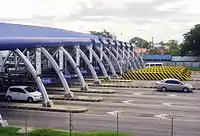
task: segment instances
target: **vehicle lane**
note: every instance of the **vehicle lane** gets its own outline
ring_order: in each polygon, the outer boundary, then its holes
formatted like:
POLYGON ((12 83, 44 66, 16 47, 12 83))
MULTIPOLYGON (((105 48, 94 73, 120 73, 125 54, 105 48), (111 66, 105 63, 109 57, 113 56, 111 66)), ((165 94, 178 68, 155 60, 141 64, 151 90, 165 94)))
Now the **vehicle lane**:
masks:
MULTIPOLYGON (((4 118, 9 119, 9 124, 16 125, 24 126, 25 124, 25 119, 27 118, 29 127, 50 128, 69 129, 69 115, 64 113, 53 113, 45 112, 31 111, 15 110, 7 111, 9 110, 2 110, 0 111, 4 114, 4 118)), ((146 136, 144 135, 152 136, 156 134, 157 135, 168 136, 170 133, 170 125, 171 120, 148 119, 140 119, 132 117, 126 116, 119 116, 119 130, 121 131, 136 132, 137 136, 146 136)), ((73 124, 74 128, 78 131, 99 131, 104 130, 104 131, 108 130, 111 131, 111 130, 115 131, 116 129, 116 118, 115 116, 107 115, 95 115, 97 114, 92 115, 90 114, 84 113, 82 114, 73 114, 72 117, 73 124)), ((191 136, 195 136, 200 134, 198 125, 196 125, 200 123, 199 121, 183 121, 175 120, 176 128, 175 126, 175 131, 176 135, 180 135, 185 136, 189 135, 191 136)))
MULTIPOLYGON (((199 94, 197 91, 196 95, 190 96, 190 93, 186 97, 182 94, 178 93, 179 97, 167 95, 165 96, 159 94, 175 94, 177 93, 164 92, 158 92, 154 93, 155 90, 151 89, 143 92, 148 92, 153 93, 152 95, 142 94, 133 94, 141 91, 141 89, 129 89, 131 90, 121 89, 113 89, 117 92, 114 94, 103 94, 104 100, 103 102, 89 102, 61 101, 54 101, 55 104, 65 105, 70 104, 79 105, 83 105, 89 108, 89 110, 87 113, 79 114, 74 114, 73 119, 75 127, 80 131, 111 130, 115 130, 116 126, 116 116, 107 113, 118 110, 124 110, 120 115, 120 129, 124 131, 134 131, 138 134, 142 136, 149 135, 154 135, 155 132, 158 135, 169 135, 171 122, 170 118, 173 117, 175 118, 176 130, 176 135, 181 135, 185 136, 189 134, 192 135, 199 135, 198 125, 200 122, 199 116, 198 99, 199 94), (153 116, 156 114, 171 114, 177 116, 170 116, 165 119, 160 120, 160 119, 153 116), (161 104, 163 102, 176 104, 178 103, 183 105, 182 107, 170 106, 165 106, 161 104), (133 104, 128 104, 121 102, 128 100, 133 100, 133 104), (185 104, 189 103, 188 108, 185 104)), ((1 112, 6 119, 8 119, 11 124, 16 125, 23 125, 25 122, 25 118, 28 118, 30 126, 45 127, 52 127, 66 129, 67 125, 68 127, 69 116, 68 114, 60 113, 39 112, 33 111, 27 111, 29 112, 23 110, 19 112, 15 110, 11 111, 7 111, 4 109, 0 109, 1 112)), ((84 95, 98 96, 102 96, 102 94, 86 94, 84 95)), ((83 95, 83 93, 74 93, 77 95, 83 95)))

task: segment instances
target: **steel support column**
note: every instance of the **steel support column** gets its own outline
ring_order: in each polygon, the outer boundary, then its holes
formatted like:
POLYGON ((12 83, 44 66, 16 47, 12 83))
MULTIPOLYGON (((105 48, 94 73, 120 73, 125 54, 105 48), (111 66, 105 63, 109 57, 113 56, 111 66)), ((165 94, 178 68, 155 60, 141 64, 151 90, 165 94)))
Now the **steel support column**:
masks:
POLYGON ((141 68, 144 68, 145 66, 144 61, 140 55, 141 54, 139 54, 135 51, 134 51, 137 55, 141 63, 141 68))
POLYGON ((136 60, 135 57, 134 53, 129 49, 128 48, 128 52, 130 52, 132 57, 133 62, 132 60, 134 68, 137 69, 138 69, 138 68, 135 63, 136 60))
POLYGON ((49 61, 56 72, 63 86, 65 94, 64 93, 65 97, 72 97, 74 96, 72 92, 71 92, 67 82, 65 78, 64 77, 62 70, 63 69, 60 69, 58 65, 54 59, 45 48, 41 47, 41 50, 44 55, 48 60, 49 61))
POLYGON ((14 50, 14 53, 18 55, 24 62, 26 66, 32 75, 34 79, 35 80, 38 87, 42 95, 43 99, 43 106, 50 107, 52 106, 52 101, 49 100, 48 95, 44 86, 40 77, 36 74, 36 70, 35 69, 30 62, 22 52, 18 49, 14 50))
POLYGON ((124 56, 128 62, 129 66, 130 66, 130 70, 133 70, 131 63, 126 54, 125 55, 126 50, 124 48, 124 53, 119 47, 119 50, 124 56))
POLYGON ((138 69, 141 69, 141 66, 137 56, 134 50, 133 52, 135 59, 135 60, 137 64, 138 69))
POLYGON ((4 70, 4 67, 6 63, 6 62, 9 57, 13 52, 11 51, 10 50, 3 61, 3 63, 1 67, 1 72, 5 71, 4 70))
POLYGON ((142 68, 141 64, 138 58, 139 58, 139 57, 136 51, 134 49, 133 51, 134 55, 139 68, 140 70, 142 68))
POLYGON ((103 65, 102 61, 98 56, 94 50, 89 46, 85 47, 89 50, 91 50, 91 52, 95 59, 99 65, 103 74, 106 79, 110 79, 110 77, 108 75, 104 65, 103 65))
POLYGON ((80 57, 82 57, 85 62, 90 70, 94 79, 94 83, 97 84, 101 84, 101 81, 99 80, 97 75, 95 71, 93 65, 92 67, 92 62, 90 62, 90 61, 85 54, 80 48, 74 47, 77 48, 78 51, 80 55, 80 57))
POLYGON ((131 64, 129 52, 125 49, 124 52, 127 54, 125 56, 127 60, 130 67, 130 70, 133 70, 133 68, 131 64))
POLYGON ((80 81, 82 85, 81 90, 88 90, 88 86, 86 84, 82 74, 79 68, 79 67, 68 52, 62 47, 59 48, 63 51, 63 52, 67 59, 70 63, 74 69, 76 73, 77 74, 80 81))
POLYGON ((119 63, 117 59, 113 53, 106 47, 103 48, 108 52, 111 52, 109 53, 114 60, 116 62, 120 72, 120 75, 124 74, 123 73, 122 68, 119 63))
POLYGON ((123 69, 122 65, 123 67, 123 59, 121 54, 119 54, 119 49, 117 48, 118 49, 112 48, 111 49, 116 55, 119 59, 118 60, 120 59, 120 65, 122 68, 123 69))
MULTIPOLYGON (((109 66, 111 70, 113 76, 119 77, 117 76, 119 75, 117 75, 115 70, 107 55, 106 55, 104 51, 102 51, 102 55, 104 59, 105 59, 109 66)), ((100 53, 101 52, 101 48, 99 46, 95 46, 96 48, 99 52, 100 53)))

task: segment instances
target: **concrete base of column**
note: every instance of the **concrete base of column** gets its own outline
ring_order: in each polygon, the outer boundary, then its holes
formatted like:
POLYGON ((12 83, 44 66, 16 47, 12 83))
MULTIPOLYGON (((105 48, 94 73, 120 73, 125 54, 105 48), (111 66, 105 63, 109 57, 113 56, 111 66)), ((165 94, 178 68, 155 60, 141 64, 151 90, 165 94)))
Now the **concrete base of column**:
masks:
POLYGON ((112 78, 109 77, 105 77, 104 80, 108 81, 112 78))
POLYGON ((41 105, 44 107, 52 107, 53 106, 53 102, 54 101, 50 100, 49 101, 45 103, 45 102, 41 105))
POLYGON ((64 94, 64 97, 69 98, 73 98, 74 96, 73 92, 69 92, 71 93, 64 94))
POLYGON ((88 86, 85 86, 80 88, 82 89, 80 90, 84 91, 88 91, 88 86))
POLYGON ((94 84, 101 84, 101 81, 99 80, 95 81, 94 80, 94 84))

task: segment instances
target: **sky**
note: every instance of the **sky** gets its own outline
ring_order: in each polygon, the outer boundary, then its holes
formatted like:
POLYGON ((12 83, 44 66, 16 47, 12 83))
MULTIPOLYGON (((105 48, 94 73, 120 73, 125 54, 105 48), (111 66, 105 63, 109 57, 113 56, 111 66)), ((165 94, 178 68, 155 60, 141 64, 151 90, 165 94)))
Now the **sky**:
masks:
POLYGON ((136 36, 143 38, 149 41, 154 37, 154 42, 165 41, 172 39, 177 39, 180 43, 183 39, 182 35, 187 32, 196 24, 200 22, 200 0, 0 0, 0 22, 5 22, 23 24, 37 25, 42 26, 47 26, 88 33, 90 31, 101 31, 105 29, 116 35, 118 40, 128 41, 132 38, 136 36))

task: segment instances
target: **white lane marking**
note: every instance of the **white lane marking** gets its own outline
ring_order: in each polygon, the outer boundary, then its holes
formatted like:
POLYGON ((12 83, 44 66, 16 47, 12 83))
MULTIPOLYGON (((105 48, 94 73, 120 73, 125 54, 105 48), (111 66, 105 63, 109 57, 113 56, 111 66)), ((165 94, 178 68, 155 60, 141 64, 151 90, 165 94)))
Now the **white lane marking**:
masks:
POLYGON ((139 96, 143 94, 145 92, 136 92, 138 93, 133 93, 133 95, 139 96))
POLYGON ((115 111, 107 112, 109 114, 115 116, 118 114, 116 113, 122 113, 124 111, 120 111, 116 110, 115 111))
POLYGON ((122 101, 122 103, 129 104, 133 104, 130 102, 133 102, 133 100, 125 100, 127 101, 122 101))
POLYGON ((169 116, 166 114, 158 114, 156 115, 153 116, 160 119, 166 119, 166 116, 169 116))
POLYGON ((173 97, 178 95, 175 94, 167 94, 168 96, 172 96, 173 97))
POLYGON ((162 103, 162 105, 167 106, 172 106, 172 103, 162 103))

